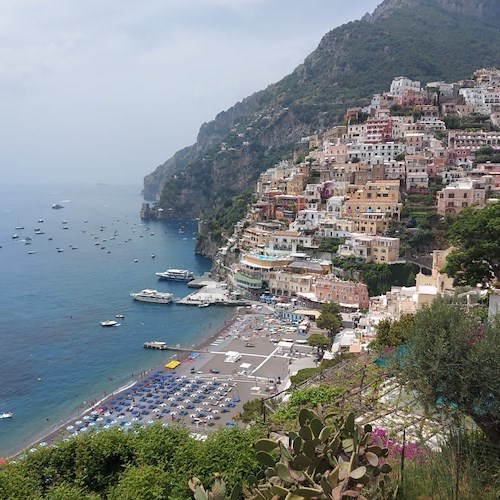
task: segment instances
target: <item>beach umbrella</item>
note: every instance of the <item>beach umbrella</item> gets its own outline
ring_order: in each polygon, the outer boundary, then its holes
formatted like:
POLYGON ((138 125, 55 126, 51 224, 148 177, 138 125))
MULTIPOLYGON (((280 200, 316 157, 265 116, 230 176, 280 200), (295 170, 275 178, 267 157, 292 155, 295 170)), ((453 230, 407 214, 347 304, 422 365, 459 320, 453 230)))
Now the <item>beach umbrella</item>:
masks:
POLYGON ((105 424, 103 427, 103 428, 108 429, 110 428, 110 425, 109 424, 105 424))
POLYGON ((170 410, 167 408, 163 408, 162 411, 162 413, 166 413, 164 414, 170 413, 170 410))
POLYGON ((83 415, 83 420, 85 420, 86 421, 90 419, 90 416, 89 415, 85 415, 84 417, 83 415))
POLYGON ((91 415, 97 415, 100 413, 98 411, 94 410, 91 412, 91 415))
POLYGON ((86 427, 82 427, 80 430, 80 432, 84 432, 88 431, 88 428, 86 427))
POLYGON ((108 402, 111 404, 115 404, 118 402, 114 399, 113 399, 108 402))
POLYGON ((142 404, 137 406, 141 409, 147 408, 146 407, 146 405, 142 404))
POLYGON ((153 401, 154 400, 150 399, 145 402, 149 403, 153 403, 153 401))
POLYGON ((81 425, 84 423, 80 420, 78 420, 74 423, 77 425, 81 425))
POLYGON ((134 410, 131 411, 132 414, 135 415, 139 413, 139 411, 134 409, 134 410))
POLYGON ((239 402, 240 400, 240 398, 238 397, 233 397, 232 400, 234 402, 239 402))
POLYGON ((131 404, 130 402, 126 401, 125 400, 122 404, 125 406, 130 406, 131 404))
POLYGON ((214 410, 213 408, 212 413, 217 414, 219 413, 219 410, 215 409, 214 410))
POLYGON ((190 419, 191 418, 195 418, 196 416, 196 414, 189 414, 190 419))
POLYGON ((210 404, 208 402, 204 402, 203 401, 202 405, 206 406, 210 404))
POLYGON ((116 418, 120 419, 124 419, 124 415, 120 415, 116 418))
POLYGON ((108 409, 108 406, 106 405, 102 405, 101 404, 100 409, 104 411, 108 409))
POLYGON ((96 420, 96 422, 102 422, 104 420, 103 417, 98 417, 96 420))
POLYGON ((174 397, 170 397, 169 396, 168 401, 175 401, 175 398, 174 397))
POLYGON ((125 398, 121 395, 118 395, 116 399, 119 400, 121 400, 125 398))
POLYGON ((115 409, 117 411, 121 411, 123 408, 120 406, 116 406, 115 409))
POLYGON ((160 397, 160 395, 159 394, 155 394, 152 396, 154 400, 155 399, 156 399, 160 397))
POLYGON ((182 405, 178 405, 178 407, 177 408, 182 410, 182 409, 186 408, 182 405))
POLYGON ((74 430, 74 426, 73 425, 69 425, 65 428, 69 431, 70 431, 74 430))
POLYGON ((94 422, 89 422, 88 426, 89 425, 90 426, 94 426, 97 424, 94 422))

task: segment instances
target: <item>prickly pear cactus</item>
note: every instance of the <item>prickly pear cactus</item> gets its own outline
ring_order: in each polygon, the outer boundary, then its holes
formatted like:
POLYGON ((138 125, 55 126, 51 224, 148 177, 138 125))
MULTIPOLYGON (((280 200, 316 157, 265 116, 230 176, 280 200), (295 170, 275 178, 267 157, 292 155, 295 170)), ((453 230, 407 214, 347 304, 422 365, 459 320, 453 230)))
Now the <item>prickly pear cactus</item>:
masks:
POLYGON ((226 496, 226 486, 224 480, 221 478, 219 473, 215 473, 215 480, 211 490, 207 491, 199 479, 195 477, 188 481, 189 488, 193 491, 194 500, 238 500, 240 497, 241 488, 237 487, 234 488, 230 496, 226 496))
POLYGON ((307 409, 302 409, 299 414, 299 431, 288 433, 288 444, 270 439, 261 439, 254 444, 257 459, 263 466, 257 477, 250 478, 250 488, 245 491, 245 498, 278 500, 321 499, 340 500, 349 498, 366 499, 365 494, 370 495, 384 486, 383 476, 392 470, 390 465, 384 462, 388 452, 379 438, 372 435, 370 426, 361 427, 356 425, 354 414, 349 414, 341 423, 337 431, 333 426, 325 424, 325 419, 319 409, 317 413, 307 409))

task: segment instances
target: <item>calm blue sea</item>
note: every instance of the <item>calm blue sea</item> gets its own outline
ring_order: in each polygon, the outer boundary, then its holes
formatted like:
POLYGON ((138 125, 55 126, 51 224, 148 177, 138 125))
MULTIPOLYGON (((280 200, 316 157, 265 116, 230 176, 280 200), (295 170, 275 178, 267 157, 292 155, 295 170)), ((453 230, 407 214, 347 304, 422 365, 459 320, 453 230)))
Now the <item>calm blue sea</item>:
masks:
POLYGON ((143 341, 160 340, 175 344, 191 345, 220 327, 232 312, 229 308, 193 308, 186 306, 137 303, 129 296, 130 292, 150 288, 171 292, 178 298, 190 292, 185 284, 157 280, 154 273, 170 267, 190 269, 197 275, 209 270, 212 262, 194 254, 196 221, 142 222, 138 216, 142 200, 139 186, 89 185, 66 186, 0 186, 0 412, 13 411, 14 418, 0 421, 0 456, 10 454, 40 437, 52 426, 72 416, 84 402, 95 400, 125 384, 136 375, 169 358, 172 353, 142 349, 143 341), (126 314, 119 327, 102 328, 99 321, 115 318, 118 313, 126 314), (51 208, 57 201, 65 207, 57 211, 51 208), (28 235, 33 242, 27 245, 22 240, 28 235), (34 228, 39 228, 46 234, 35 234, 34 228))

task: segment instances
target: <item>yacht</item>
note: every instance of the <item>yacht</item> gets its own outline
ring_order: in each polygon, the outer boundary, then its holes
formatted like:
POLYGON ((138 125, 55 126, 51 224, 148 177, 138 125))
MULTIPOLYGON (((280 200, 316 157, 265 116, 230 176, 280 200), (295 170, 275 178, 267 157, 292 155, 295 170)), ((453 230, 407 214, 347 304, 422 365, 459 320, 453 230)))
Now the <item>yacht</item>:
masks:
POLYGON ((141 301, 154 303, 167 304, 172 302, 173 296, 171 293, 165 292, 160 292, 156 290, 149 289, 145 289, 140 292, 131 293, 130 295, 136 300, 141 301))
POLYGON ((192 281, 194 278, 194 273, 188 270, 174 269, 167 269, 166 271, 154 273, 161 279, 176 281, 192 281))

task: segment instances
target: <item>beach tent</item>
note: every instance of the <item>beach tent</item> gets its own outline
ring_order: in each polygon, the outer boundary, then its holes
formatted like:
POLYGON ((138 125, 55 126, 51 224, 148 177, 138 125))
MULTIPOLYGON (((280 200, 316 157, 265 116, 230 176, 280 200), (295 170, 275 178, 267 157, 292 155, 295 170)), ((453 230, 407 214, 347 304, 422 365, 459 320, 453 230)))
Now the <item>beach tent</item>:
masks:
POLYGON ((233 351, 228 351, 226 354, 224 361, 224 362, 229 363, 235 363, 241 359, 241 356, 239 352, 233 351))
POLYGON ((165 366, 165 368, 174 369, 178 367, 181 363, 179 361, 175 360, 170 360, 165 366))

